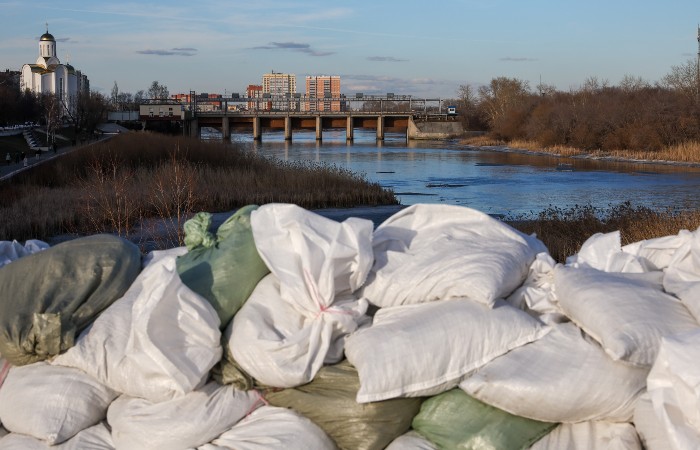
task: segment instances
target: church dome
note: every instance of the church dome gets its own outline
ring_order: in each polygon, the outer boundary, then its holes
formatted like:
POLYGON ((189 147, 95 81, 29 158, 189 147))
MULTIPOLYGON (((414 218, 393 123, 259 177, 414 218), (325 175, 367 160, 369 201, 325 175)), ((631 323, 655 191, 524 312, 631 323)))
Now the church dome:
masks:
POLYGON ((49 33, 47 32, 40 37, 40 41, 51 41, 55 42, 55 38, 49 33))

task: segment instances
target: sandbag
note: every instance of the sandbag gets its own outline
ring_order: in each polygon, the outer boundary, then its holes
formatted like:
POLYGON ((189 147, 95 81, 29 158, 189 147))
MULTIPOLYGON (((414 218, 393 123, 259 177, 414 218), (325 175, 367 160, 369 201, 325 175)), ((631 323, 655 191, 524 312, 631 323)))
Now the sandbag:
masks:
POLYGON ((644 367, 650 367, 656 358, 660 342, 662 337, 693 330, 700 329, 700 325, 678 299, 664 292, 661 285, 662 272, 654 272, 634 274, 630 273, 609 273, 594 269, 558 266, 554 271, 554 288, 560 306, 567 316, 601 344, 611 358, 644 367))
POLYGON ((658 356, 647 379, 647 389, 654 413, 660 425, 665 431, 672 448, 681 449, 696 448, 700 442, 700 368, 698 364, 700 357, 700 330, 663 338, 658 356))
POLYGON ((688 450, 697 448, 697 445, 679 447, 670 440, 668 432, 661 420, 656 414, 651 400, 648 394, 646 393, 640 397, 636 405, 634 413, 634 425, 643 445, 643 448, 647 450, 688 450))
POLYGON ((438 450, 438 448, 431 442, 413 430, 412 430, 395 439, 385 450, 438 450))
POLYGON ((412 427, 420 434, 435 444, 438 448, 453 449, 507 449, 512 450, 525 449, 555 428, 558 424, 537 421, 516 416, 483 403, 471 397, 459 389, 453 389, 424 401, 419 413, 413 420, 412 427))
POLYGON ((356 400, 361 403, 403 396, 428 396, 443 392, 456 386, 463 376, 512 349, 536 340, 550 330, 536 319, 502 301, 495 303, 493 309, 483 304, 467 299, 452 299, 419 304, 382 308, 375 315, 371 326, 359 330, 347 338, 345 351, 348 361, 358 370, 361 384, 356 400))
POLYGON ((260 394, 255 391, 238 391, 229 386, 222 386, 214 382, 210 382, 201 388, 182 397, 158 403, 152 403, 147 400, 123 395, 113 402, 107 411, 107 420, 112 429, 112 435, 116 448, 134 450, 183 450, 205 444, 216 438, 258 407, 263 405, 260 394))
POLYGON ((114 450, 115 448, 111 437, 111 433, 102 422, 79 432, 70 439, 60 444, 52 446, 47 445, 45 441, 40 440, 33 437, 17 433, 11 433, 0 439, 0 450, 87 450, 114 450))
POLYGON ((335 365, 323 367, 310 383, 290 389, 266 392, 265 397, 272 406, 290 408, 310 419, 325 431, 334 441, 340 449, 351 450, 376 450, 383 449, 394 439, 407 431, 414 416, 418 413, 422 399, 416 398, 396 399, 372 403, 358 404, 355 400, 360 384, 357 372, 346 360, 335 365))
POLYGON ((566 259, 566 266, 576 268, 591 268, 606 272, 629 273, 642 273, 657 270, 654 265, 644 258, 624 251, 621 245, 621 236, 619 231, 614 231, 609 233, 596 233, 591 236, 582 244, 581 248, 577 254, 570 256, 566 259))
POLYGON ((687 238, 684 242, 673 255, 672 259, 668 262, 668 266, 664 271, 664 275, 663 286, 666 291, 677 296, 690 311, 697 320, 700 321, 700 227, 696 232, 684 234, 687 238))
POLYGON ((622 251, 644 259, 655 270, 663 270, 675 263, 679 258, 679 252, 683 253, 687 250, 690 243, 700 235, 700 231, 693 232, 686 230, 680 230, 677 235, 672 235, 644 240, 626 245, 622 247, 622 251))
POLYGON ((553 282, 553 271, 557 263, 548 253, 542 252, 537 254, 529 269, 527 277, 523 284, 507 297, 506 301, 513 306, 527 312, 547 324, 554 324, 569 321, 559 307, 554 293, 553 282))
POLYGON ((176 271, 175 255, 166 253, 146 266, 123 297, 110 306, 78 339, 75 346, 53 360, 53 364, 79 368, 118 392, 158 402, 185 395, 205 383, 209 371, 221 357, 219 320, 212 306, 182 283, 176 271))
POLYGON ((123 295, 141 270, 141 256, 137 246, 124 239, 110 235, 95 235, 64 242, 37 253, 28 255, 0 268, 0 282, 3 292, 0 302, 0 353, 14 365, 22 365, 46 359, 68 349, 73 345, 76 334, 88 325, 108 306, 123 295))
POLYGON ((15 240, 11 241, 0 241, 0 267, 1 267, 22 257, 35 253, 50 247, 47 243, 39 240, 35 240, 26 240, 24 246, 15 240))
POLYGON ((259 282, 252 294, 230 323, 231 329, 229 347, 236 362, 250 375, 263 384, 278 387, 292 387, 309 382, 322 365, 335 363, 343 358, 344 338, 366 320, 367 301, 357 300, 353 294, 364 281, 373 261, 371 246, 372 221, 352 218, 339 223, 293 205, 267 204, 252 212, 251 219, 256 245, 261 256, 272 273, 259 282))
POLYGON ((39 362, 11 369, 3 386, 0 390, 0 420, 5 428, 13 433, 25 434, 44 441, 48 445, 59 444, 71 438, 79 432, 102 421, 105 417, 108 406, 118 394, 100 383, 91 376, 73 368, 51 366, 45 362, 39 362))
POLYGON ((210 443, 200 446, 196 450, 333 450, 337 448, 333 441, 316 425, 312 421, 289 409, 269 406, 262 406, 254 411, 210 443))
POLYGON ((185 241, 188 252, 177 259, 177 270, 184 284, 210 302, 218 314, 223 329, 256 287, 259 280, 267 274, 269 270, 258 254, 253 237, 250 221, 250 215, 258 206, 250 205, 240 209, 219 226, 215 236, 208 231, 211 225, 212 215, 202 211, 184 223, 185 241))
POLYGON ((533 445, 529 450, 642 450, 641 442, 634 426, 629 423, 613 423, 596 421, 594 422, 584 422, 573 424, 561 424, 533 445))
POLYGON ((536 238, 528 236, 481 212, 461 206, 417 204, 404 209, 390 217, 375 230, 373 241, 375 263, 361 292, 370 302, 380 307, 394 306, 463 297, 491 306, 495 301, 508 295, 524 281, 530 265, 538 253, 546 251, 546 247, 536 238))
POLYGON ((573 323, 565 323, 554 326, 551 332, 540 340, 516 349, 494 360, 460 383, 460 388, 470 395, 486 403, 519 416, 550 422, 580 422, 596 420, 616 422, 625 422, 631 420, 636 400, 644 391, 648 369, 636 367, 611 360, 597 343, 585 335, 573 323))

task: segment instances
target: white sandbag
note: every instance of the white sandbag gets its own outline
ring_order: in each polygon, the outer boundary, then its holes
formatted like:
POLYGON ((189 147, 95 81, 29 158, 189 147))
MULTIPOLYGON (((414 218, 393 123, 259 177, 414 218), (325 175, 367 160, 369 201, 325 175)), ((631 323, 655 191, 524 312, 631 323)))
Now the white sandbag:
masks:
POLYGON ((0 439, 0 450, 108 450, 115 450, 111 434, 103 422, 93 426, 81 431, 70 439, 60 444, 52 446, 43 441, 27 435, 16 433, 11 433, 0 439))
POLYGON ((415 431, 412 430, 395 439, 385 450, 439 450, 435 445, 415 431))
POLYGON ((594 420, 616 422, 625 422, 631 419, 635 403, 644 390, 648 369, 639 368, 611 360, 597 343, 585 335, 573 323, 564 323, 555 326, 548 335, 537 341, 513 350, 489 363, 460 383, 460 388, 478 400, 515 415, 546 422, 582 422, 594 420))
MULTIPOLYGON (((678 251, 687 247, 689 243, 693 240, 693 233, 687 230, 681 230, 677 235, 673 235, 645 240, 626 245, 622 249, 623 252, 642 258, 655 270, 662 270, 666 268, 676 260, 678 251)), ((695 234, 699 234, 696 230, 695 234)))
POLYGON ((103 385, 91 376, 75 368, 52 366, 45 362, 39 362, 30 365, 14 367, 10 370, 3 386, 0 390, 0 420, 5 428, 13 433, 21 433, 44 441, 50 445, 59 444, 71 438, 80 431, 96 424, 105 418, 107 409, 117 393, 103 385))
POLYGON ((318 314, 320 309, 331 306, 335 295, 355 292, 364 282, 373 263, 372 242, 373 223, 369 220, 351 217, 340 223, 291 204, 266 204, 251 213, 251 224, 256 245, 261 257, 279 281, 282 298, 292 303, 301 313, 318 314))
POLYGON ((681 448, 694 449, 698 446, 688 447, 681 447, 673 446, 664 425, 656 415, 654 407, 647 392, 639 398, 635 408, 633 422, 645 450, 680 450, 681 448))
POLYGON ((358 371, 361 385, 356 400, 360 403, 364 403, 405 396, 425 396, 438 394, 456 386, 463 376, 510 350, 535 340, 547 333, 550 329, 534 318, 502 301, 496 302, 493 309, 483 304, 467 299, 452 299, 419 304, 382 308, 376 313, 372 326, 361 329, 349 336, 346 341, 345 351, 347 359, 358 371))
POLYGON ((593 422, 584 422, 573 424, 562 424, 531 446, 529 450, 642 450, 641 442, 633 425, 629 423, 615 423, 595 421, 593 422))
POLYGON ((49 247, 48 243, 39 240, 35 240, 26 240, 24 246, 15 240, 11 241, 0 241, 0 267, 10 263, 24 256, 38 252, 49 247))
POLYGON ((621 244, 621 238, 619 230, 608 233, 596 233, 590 237, 583 243, 579 252, 567 258, 566 263, 567 266, 577 268, 591 268, 607 272, 611 272, 640 273, 655 270, 651 264, 643 258, 638 257, 630 253, 623 252, 621 244))
POLYGON ((334 442, 327 436, 325 432, 310 420, 290 409, 268 406, 261 406, 210 443, 201 446, 196 450, 226 450, 230 449, 241 450, 333 450, 337 448, 334 442))
POLYGON ((342 357, 344 336, 356 329, 360 321, 365 320, 366 300, 357 301, 352 294, 364 281, 373 261, 371 244, 372 222, 364 219, 351 218, 341 223, 323 217, 294 205, 270 204, 261 207, 251 213, 251 224, 256 246, 261 257, 272 273, 261 281, 231 322, 229 346, 234 359, 248 374, 265 384, 278 387, 292 387, 309 382, 322 365, 338 362, 342 357))
POLYGON ((257 391, 239 391, 230 386, 222 386, 214 382, 210 382, 201 388, 176 399, 153 404, 147 400, 122 395, 112 403, 107 414, 107 420, 112 429, 112 435, 116 448, 134 450, 169 450, 186 449, 210 442, 259 406, 263 405, 263 400, 257 391))
POLYGON ((514 291, 506 300, 508 303, 517 308, 525 311, 538 318, 545 323, 551 324, 564 322, 568 320, 557 304, 553 289, 553 272, 556 262, 547 252, 537 254, 529 269, 528 276, 521 286, 514 291))
POLYGON ((664 272, 664 277, 663 284, 666 291, 678 297, 688 308, 697 320, 700 321, 700 228, 689 235, 690 236, 678 250, 674 253, 673 258, 664 272))
POLYGON ((53 364, 79 368, 118 392, 158 402, 184 395, 205 383, 209 371, 221 358, 222 351, 220 343, 219 319, 211 305, 184 285, 177 274, 174 255, 166 255, 145 267, 124 296, 115 302, 96 319, 94 323, 79 336, 74 347, 53 360, 53 364))
POLYGON ((567 316, 601 344, 611 358, 640 366, 650 367, 655 360, 662 337, 700 328, 700 326, 687 309, 677 298, 663 292, 661 285, 662 271, 635 274, 611 273, 585 268, 573 268, 561 266, 555 269, 554 274, 555 292, 560 306, 567 316))
POLYGON ((142 262, 142 268, 145 268, 151 264, 159 261, 165 257, 177 257, 185 254, 189 251, 185 245, 180 247, 176 247, 164 250, 156 250, 149 252, 143 257, 142 262))
POLYGON ((335 298, 332 306, 312 314, 300 312, 293 303, 285 300, 281 297, 279 281, 272 273, 260 281, 246 302, 237 313, 225 331, 225 336, 229 336, 228 345, 234 359, 247 373, 263 384, 280 388, 297 386, 310 382, 323 364, 333 364, 342 360, 345 336, 355 330, 362 321, 368 305, 366 301, 356 301, 353 297, 335 298))
POLYGON ((673 448, 681 449, 696 448, 700 445, 700 367, 697 363, 700 359, 700 330, 692 333, 687 333, 663 338, 657 359, 652 368, 647 380, 647 390, 655 414, 666 433, 673 448))
POLYGON ((498 299, 507 296, 524 281, 530 265, 538 253, 547 251, 544 244, 479 211, 460 206, 417 204, 404 209, 389 218, 375 230, 373 242, 375 262, 362 293, 370 302, 380 307, 395 306, 455 298, 467 298, 490 306, 498 299))

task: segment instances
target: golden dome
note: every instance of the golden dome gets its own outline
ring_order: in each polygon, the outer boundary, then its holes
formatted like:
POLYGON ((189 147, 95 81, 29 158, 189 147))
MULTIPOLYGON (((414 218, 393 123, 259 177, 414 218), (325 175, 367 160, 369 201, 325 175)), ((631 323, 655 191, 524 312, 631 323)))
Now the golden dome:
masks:
POLYGON ((51 34, 47 32, 40 37, 40 41, 51 41, 55 42, 55 38, 51 34))

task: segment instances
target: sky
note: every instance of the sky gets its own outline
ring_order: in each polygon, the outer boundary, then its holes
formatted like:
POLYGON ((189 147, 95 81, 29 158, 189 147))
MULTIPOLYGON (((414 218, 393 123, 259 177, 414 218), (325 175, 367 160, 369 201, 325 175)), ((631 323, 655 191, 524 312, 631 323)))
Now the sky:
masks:
POLYGON ((460 85, 482 86, 498 76, 525 80, 533 90, 541 82, 565 91, 578 88, 591 76, 615 86, 627 74, 654 84, 675 67, 697 58, 700 1, 696 0, 548 0, 370 0, 339 1, 325 0, 189 0, 148 1, 0 0, 0 70, 20 70, 24 63, 33 63, 39 55, 38 39, 47 29, 56 38, 58 57, 89 76, 91 89, 109 95, 116 81, 120 93, 147 90, 154 80, 166 86, 171 93, 205 92, 222 94, 243 93, 249 84, 261 84, 262 74, 273 72, 296 74, 299 93, 304 90, 304 77, 311 75, 340 75, 342 93, 411 95, 418 98, 455 98, 460 85))

